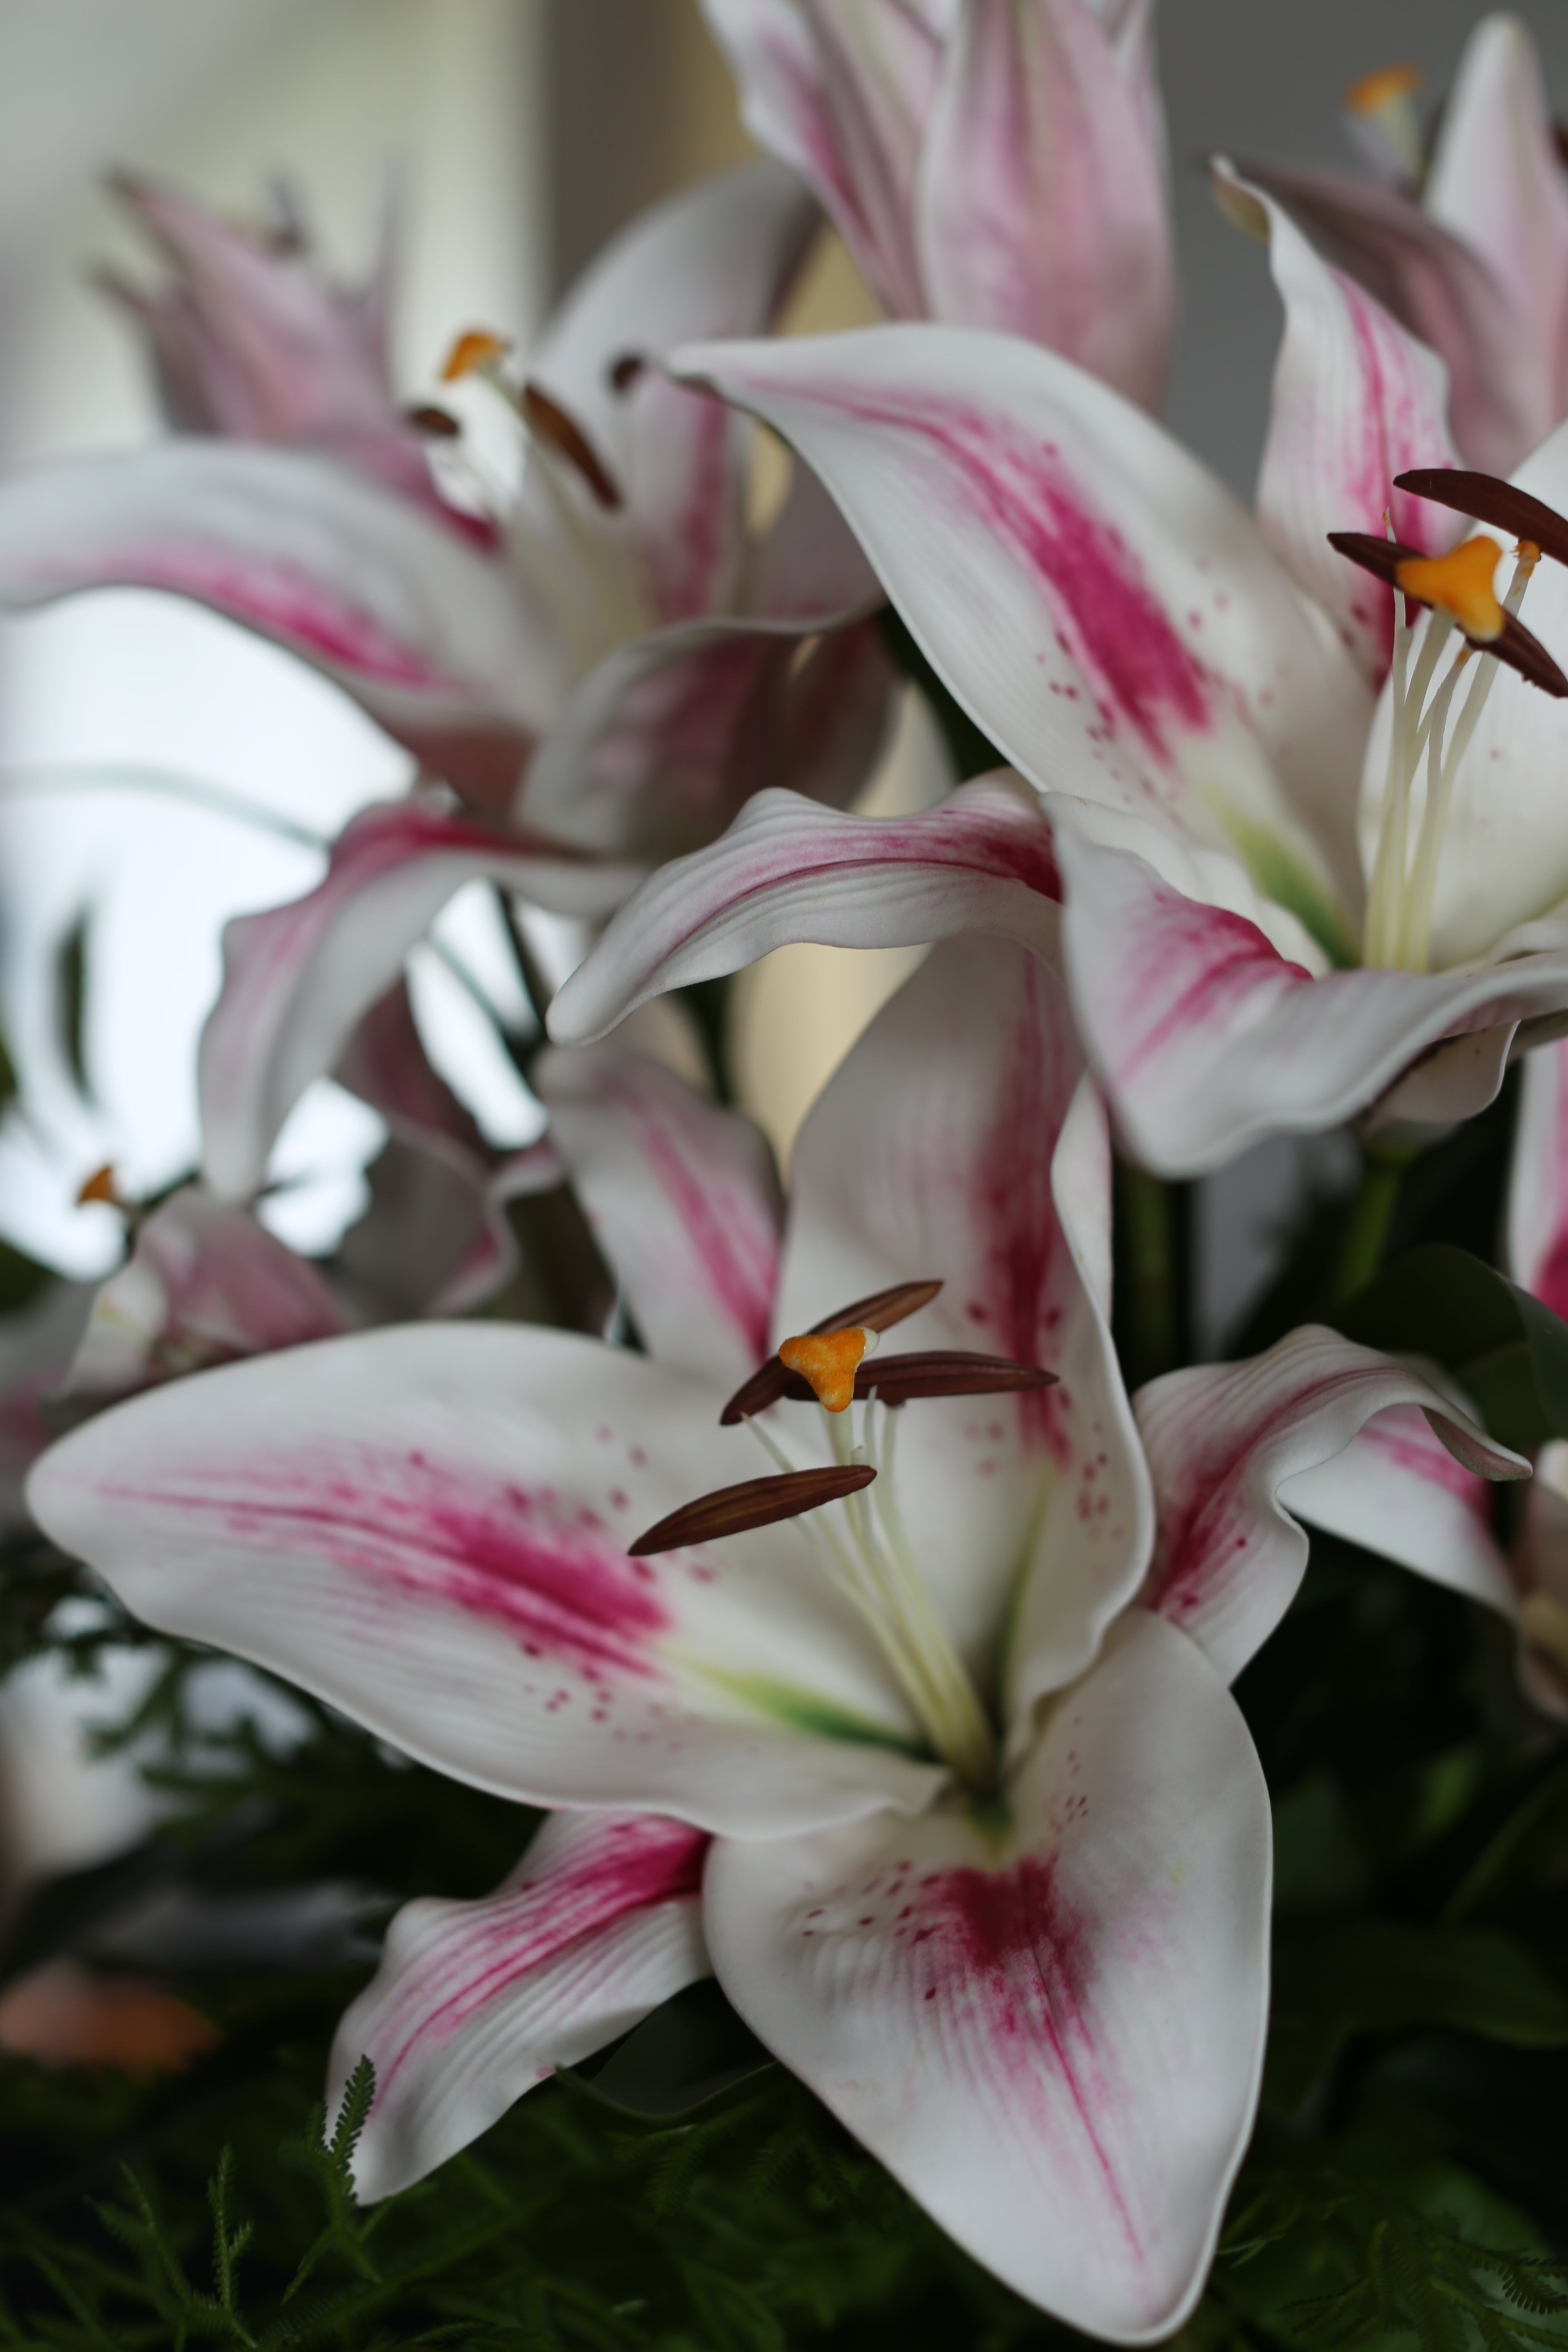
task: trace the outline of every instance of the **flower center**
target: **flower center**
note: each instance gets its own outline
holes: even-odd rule
[[[1445,555],[1428,557],[1387,539],[1359,533],[1330,534],[1337,550],[1388,583],[1395,591],[1389,749],[1376,845],[1368,887],[1363,946],[1363,963],[1424,972],[1430,969],[1433,918],[1441,850],[1458,773],[1503,663],[1553,697],[1568,695],[1568,679],[1517,616],[1542,551],[1568,559],[1568,521],[1506,482],[1456,469],[1426,469],[1400,477],[1396,486],[1517,534],[1512,575],[1500,601],[1494,582],[1504,552],[1494,537],[1479,532]],[[1413,603],[1431,609],[1424,640],[1414,661]]]
[[[940,1283],[905,1283],[860,1301],[811,1332],[788,1339],[727,1404],[721,1421],[746,1423],[781,1474],[725,1489],[680,1508],[639,1538],[632,1550],[645,1555],[793,1517],[821,1573],[850,1602],[870,1630],[932,1748],[973,1790],[994,1784],[1000,1748],[985,1707],[931,1596],[900,1509],[895,1470],[899,1421],[905,1404],[918,1397],[998,1392],[1044,1387],[1055,1378],[1042,1369],[959,1349],[882,1357],[874,1369],[866,1362],[881,1332],[930,1301]],[[817,1401],[835,1459],[834,1468],[799,1470],[754,1416],[791,1396]],[[862,1403],[858,1433],[853,1410]]]

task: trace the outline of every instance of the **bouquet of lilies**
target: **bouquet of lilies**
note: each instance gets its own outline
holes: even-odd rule
[[[151,446],[52,464],[0,484],[0,601],[14,610],[117,584],[190,598],[310,664],[411,754],[416,780],[347,824],[306,896],[231,922],[200,1053],[201,1168],[155,1202],[122,1202],[128,1246],[63,1358],[17,1360],[12,1404],[48,1394],[26,1487],[34,1525],[142,1627],[248,1662],[479,1803],[516,1807],[516,1865],[490,1894],[424,1893],[397,1911],[331,2042],[327,2119],[353,2105],[353,2192],[364,2209],[433,2179],[552,2077],[580,2083],[670,2015],[702,2016],[799,2083],[983,2273],[1025,2343],[1051,2322],[1120,2344],[1290,2342],[1323,2299],[1332,2343],[1563,2341],[1563,2179],[1441,2132],[1446,2189],[1355,2123],[1361,2084],[1457,2033],[1496,2121],[1521,2049],[1568,2049],[1568,180],[1523,27],[1480,22],[1430,142],[1403,70],[1351,92],[1360,174],[1212,162],[1220,208],[1266,248],[1284,320],[1253,511],[1159,424],[1176,289],[1151,0],[704,0],[763,158],[660,205],[600,257],[525,359],[461,320],[445,372],[492,399],[520,437],[520,488],[500,498],[452,410],[399,406],[384,365],[386,287],[330,284],[294,235],[239,229],[160,184],[121,188],[168,264],[162,286],[124,285],[174,430]],[[724,983],[777,947],[930,950],[836,1070],[780,1174],[727,1086]],[[1267,1312],[1230,1360],[1196,1361],[1182,1297],[1190,1191],[1258,1142],[1350,1130],[1360,1178],[1285,1243]],[[405,969],[448,898],[476,880],[494,892],[536,1021],[507,1042],[548,1125],[524,1152],[496,1150],[430,1058]],[[1384,1773],[1360,1877],[1332,1879],[1344,1835],[1308,1801],[1341,1771],[1319,1696],[1382,1675],[1378,1607],[1415,1610],[1414,1577],[1439,1589],[1441,1716]],[[326,1075],[380,1113],[388,1135],[370,1210],[328,1260],[291,1252],[262,1219],[283,1124]],[[1261,2153],[1384,2202],[1349,2257],[1245,2308],[1246,2257],[1285,2233],[1252,2179]],[[922,696],[952,752],[948,790],[910,814],[859,813],[900,696]],[[820,338],[772,331],[826,215],[887,320]],[[635,1048],[637,1008],[674,995],[715,1045],[707,1087]],[[553,991],[534,944],[542,915],[576,945]],[[695,2063],[682,2115],[727,2094]],[[788,487],[758,499],[758,448]]]

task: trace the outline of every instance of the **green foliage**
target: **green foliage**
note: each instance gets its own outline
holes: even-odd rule
[[[1355,1296],[1336,1318],[1345,1335],[1371,1347],[1429,1357],[1453,1374],[1492,1433],[1518,1448],[1531,1448],[1568,1433],[1568,1324],[1470,1252],[1437,1242],[1402,1255]]]

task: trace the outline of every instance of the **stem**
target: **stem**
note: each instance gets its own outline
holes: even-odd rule
[[[1419,1146],[1375,1142],[1363,1145],[1363,1166],[1361,1184],[1350,1205],[1341,1239],[1331,1293],[1331,1303],[1335,1308],[1344,1304],[1372,1279],[1381,1265],[1394,1210],[1406,1170],[1418,1153]]]
[[[1118,1298],[1121,1349],[1128,1386],[1134,1389],[1183,1361],[1183,1265],[1181,1197],[1173,1187],[1140,1168],[1118,1160],[1115,1171],[1115,1211],[1118,1242]]]
[[[691,982],[670,992],[684,1003],[698,1028],[711,1079],[715,1102],[731,1108],[735,1100],[729,1066],[729,1011],[731,985],[728,976]]]

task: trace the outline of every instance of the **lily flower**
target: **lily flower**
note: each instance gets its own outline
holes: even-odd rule
[[[717,346],[675,354],[672,365],[772,422],[826,481],[936,673],[1035,793],[1052,845],[1028,848],[1036,890],[1062,902],[1058,947],[1091,1059],[1131,1154],[1162,1173],[1203,1173],[1270,1132],[1322,1129],[1357,1116],[1433,1122],[1468,1116],[1494,1095],[1510,1055],[1568,1007],[1568,808],[1554,782],[1568,747],[1562,674],[1544,647],[1568,650],[1568,577],[1531,550],[1567,550],[1568,436],[1560,431],[1507,484],[1447,467],[1436,362],[1357,289],[1321,262],[1278,209],[1232,178],[1227,193],[1266,222],[1287,316],[1258,522],[1158,426],[1053,355],[1008,340],[911,324],[796,345]],[[858,831],[855,877],[827,846],[848,837],[826,812],[791,811],[793,886],[770,858],[784,828],[782,803],[753,803],[725,842],[646,884],[559,995],[550,1019],[562,1041],[588,1039],[674,977],[732,967],[781,939],[844,936],[852,898],[866,910],[868,944],[921,940],[972,923],[1021,936],[1020,872],[955,848],[995,829],[996,787],[974,787],[927,818]],[[1380,546],[1374,579],[1329,540],[1350,530],[1357,558]],[[1481,547],[1449,548],[1466,513],[1482,522]],[[1532,635],[1521,677],[1518,607],[1526,592]],[[1521,551],[1494,588],[1504,544]]]
[[[705,16],[734,68],[752,135],[804,177],[844,236],[865,277],[891,318],[925,318],[1014,332],[1060,352],[1150,409],[1161,400],[1174,320],[1175,280],[1163,111],[1154,70],[1152,0],[703,0]]]
[[[1164,2337],[1194,2306],[1252,2120],[1265,2027],[1269,1857],[1268,1800],[1227,1680],[1278,1622],[1304,1570],[1307,1539],[1280,1496],[1394,1522],[1428,1571],[1490,1597],[1468,1556],[1389,1507],[1375,1459],[1336,1506],[1333,1464],[1369,1423],[1414,1407],[1477,1469],[1523,1472],[1418,1375],[1325,1332],[1299,1334],[1254,1364],[1173,1378],[1129,1407],[1109,1339],[1109,1150],[1058,980],[1023,947],[972,938],[940,948],[878,1018],[825,1091],[797,1144],[789,1223],[759,1133],[637,1057],[605,1050],[547,1058],[540,1087],[647,1355],[535,1327],[475,1324],[361,1334],[197,1376],[111,1410],[55,1447],[32,1478],[37,1516],[145,1619],[268,1665],[456,1778],[555,1811],[503,1888],[479,1904],[415,1903],[394,1924],[379,1976],[344,2018],[333,2055],[334,2091],[368,2053],[377,2092],[356,2161],[362,2196],[388,2194],[476,2137],[515,2098],[710,1969],[737,2010],[963,2246],[1020,2293],[1079,2326],[1128,2343]]]
[[[1414,120],[1408,68],[1369,75],[1349,93],[1347,107],[1363,146],[1382,147],[1384,163],[1375,178],[1248,163],[1247,176],[1282,203],[1396,319],[1441,355],[1449,374],[1452,429],[1466,463],[1499,474],[1510,472],[1568,415],[1568,188],[1531,36],[1519,17],[1499,14],[1483,18],[1469,35],[1427,159]]]
[[[135,320],[143,333],[166,421],[176,433],[326,449],[467,531],[474,522],[438,500],[426,457],[427,436],[399,405],[393,389],[388,352],[389,293],[395,261],[396,208],[389,187],[374,268],[363,285],[342,288],[327,278],[313,257],[297,192],[285,182],[273,185],[271,218],[255,226],[226,219],[166,184],[122,172],[110,182],[113,192],[158,246],[169,270],[163,284],[152,286],[116,268],[100,268],[97,281]]]
[[[0,604],[22,609],[91,588],[130,584],[185,596],[255,630],[321,670],[477,810],[545,835],[562,857],[653,861],[719,832],[757,782],[786,780],[831,800],[847,798],[868,772],[886,717],[888,675],[864,615],[879,599],[858,552],[804,472],[769,529],[755,534],[745,514],[750,425],[676,387],[646,362],[692,332],[757,332],[771,320],[814,236],[816,207],[787,173],[762,163],[680,194],[631,226],[585,276],[545,333],[522,386],[506,377],[495,337],[464,337],[453,363],[488,375],[528,444],[516,511],[474,536],[453,511],[396,492],[335,447],[188,435],[139,450],[75,457],[21,475],[0,488]]]
[[[1506,1255],[1511,1278],[1559,1318],[1568,1315],[1568,1050],[1560,1040],[1533,1053],[1527,1062],[1521,1095],[1507,1202]],[[1541,1446],[1509,1563],[1519,1596],[1520,1668],[1522,1685],[1535,1704],[1560,1720],[1568,1717],[1568,1445],[1557,1439]]]

